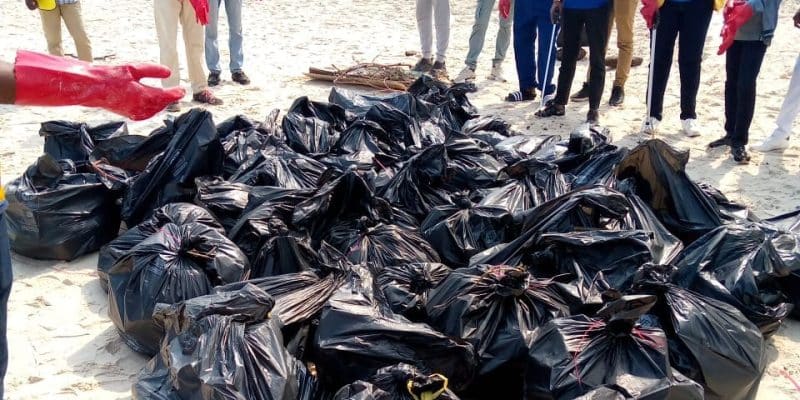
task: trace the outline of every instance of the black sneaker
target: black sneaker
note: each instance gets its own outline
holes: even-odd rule
[[[233,81],[242,85],[248,85],[250,84],[250,80],[248,76],[242,71],[237,71],[232,73],[232,79]]]
[[[412,71],[422,73],[426,73],[430,71],[432,69],[433,65],[432,61],[430,58],[426,58],[422,57],[416,64],[412,69]]]
[[[591,125],[598,125],[599,123],[599,114],[598,110],[592,110],[590,109],[587,114],[586,121],[588,123]]]
[[[578,102],[583,101],[588,101],[590,95],[589,92],[589,84],[586,82],[584,82],[582,88],[576,93],[571,96],[571,100],[574,101]]]
[[[446,74],[447,72],[446,65],[445,61],[437,61],[435,62],[434,62],[431,68],[431,73],[438,74]]]
[[[220,72],[213,71],[209,73],[209,74],[207,82],[209,86],[217,86],[220,84],[221,80],[220,76]]]
[[[611,94],[609,101],[609,105],[614,106],[621,106],[624,102],[625,96],[623,87],[619,86],[613,86]]]
[[[744,146],[736,146],[732,148],[731,153],[735,162],[739,164],[745,165],[749,163],[750,159],[751,159]]]

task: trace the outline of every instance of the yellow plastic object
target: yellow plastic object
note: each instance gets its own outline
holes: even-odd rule
[[[713,9],[716,11],[722,10],[726,3],[726,0],[713,0],[714,4],[713,5]]]
[[[54,10],[56,7],[56,0],[37,0],[38,5],[39,9],[47,11]]]
[[[447,390],[448,384],[448,379],[444,376],[440,374],[433,374],[432,377],[436,377],[440,378],[444,382],[441,388],[433,392],[423,392],[418,395],[413,392],[414,383],[412,379],[407,382],[407,390],[414,400],[435,400]]]
[[[0,202],[4,201],[5,199],[5,194],[4,189],[0,183]]]

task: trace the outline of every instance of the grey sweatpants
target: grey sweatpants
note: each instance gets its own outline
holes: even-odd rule
[[[416,0],[416,15],[421,44],[422,56],[426,58],[434,57],[432,47],[434,24],[436,32],[436,48],[435,61],[445,61],[447,48],[449,43],[450,25],[450,5],[449,0]]]

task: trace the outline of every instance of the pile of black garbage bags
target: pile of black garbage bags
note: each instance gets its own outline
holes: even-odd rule
[[[467,97],[472,85],[447,86],[423,76],[405,93],[371,96],[333,88],[328,103],[299,98],[282,117],[276,110],[261,123],[241,115],[215,125],[209,111],[192,110],[146,136],[129,135],[123,123],[91,126],[60,121],[42,124],[46,154],[8,187],[10,231],[14,250],[28,257],[69,260],[100,249],[98,276],[108,292],[110,316],[124,341],[136,351],[153,357],[132,387],[135,399],[427,400],[478,399],[753,399],[765,368],[765,339],[776,332],[800,300],[800,213],[762,220],[712,187],[693,182],[684,171],[689,155],[655,139],[629,149],[612,145],[608,131],[586,127],[562,136],[520,135],[499,118],[479,116]]]

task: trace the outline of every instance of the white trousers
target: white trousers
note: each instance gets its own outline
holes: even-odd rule
[[[779,114],[776,121],[776,128],[772,136],[788,137],[791,134],[793,123],[800,111],[800,54],[797,58],[790,82],[788,91],[785,98]]]

